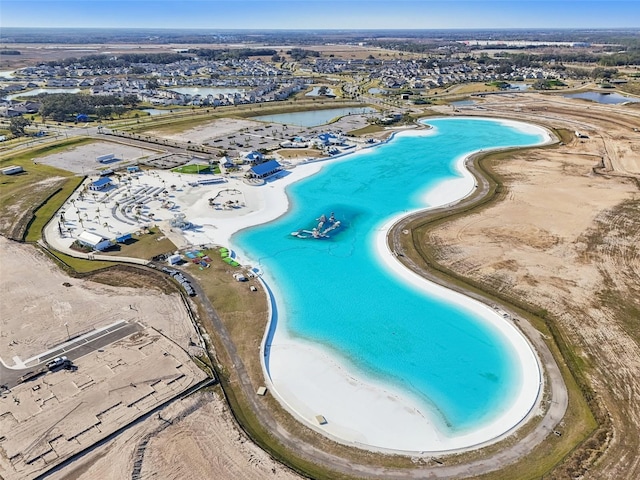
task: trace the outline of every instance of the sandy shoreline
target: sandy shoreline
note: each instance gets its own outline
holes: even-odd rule
[[[286,408],[307,425],[341,442],[372,450],[410,453],[454,451],[494,441],[507,434],[533,410],[541,389],[541,374],[537,359],[530,345],[519,331],[489,307],[433,284],[409,271],[397,261],[387,247],[386,236],[397,217],[385,221],[375,237],[375,247],[379,256],[394,275],[423,289],[460,304],[480,315],[481,319],[504,336],[519,354],[522,378],[527,380],[508,409],[486,424],[472,431],[453,436],[448,434],[436,415],[431,414],[418,399],[357,372],[326,349],[290,338],[283,328],[275,328],[276,323],[286,323],[284,313],[275,311],[261,347],[261,356],[269,390]],[[188,230],[174,236],[179,240],[183,236],[183,245],[217,244],[235,247],[231,241],[232,236],[241,230],[276,219],[288,211],[289,201],[285,190],[287,186],[316,173],[323,167],[342,158],[333,158],[324,161],[301,164],[261,186],[249,186],[239,178],[230,178],[223,185],[192,188],[179,188],[171,193],[191,222],[201,227],[196,231]],[[431,207],[456,202],[473,191],[475,183],[473,176],[464,166],[467,156],[456,159],[456,165],[463,178],[443,183],[425,195],[424,202]],[[208,204],[207,197],[213,197],[223,189],[237,189],[242,192],[245,207],[231,211],[214,210]],[[146,174],[139,177],[149,184],[168,185],[182,182],[173,172],[160,171],[152,175]],[[55,222],[49,222],[45,236],[54,247],[64,250],[72,240],[59,236]],[[241,263],[259,267],[248,252],[236,251]],[[277,298],[282,298],[275,283],[269,280],[269,273],[265,271],[264,278]],[[432,130],[396,132],[400,135],[432,135]],[[157,208],[156,219],[167,219],[167,211]],[[504,121],[511,125],[545,131],[539,127]],[[316,415],[325,416],[327,423],[319,426]],[[66,217],[73,223],[72,209],[68,207]],[[364,154],[365,148],[348,155]]]

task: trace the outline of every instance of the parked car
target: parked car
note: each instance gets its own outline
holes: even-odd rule
[[[58,368],[63,366],[69,362],[68,358],[65,356],[60,356],[62,357],[57,357],[47,363],[47,367],[51,370]]]

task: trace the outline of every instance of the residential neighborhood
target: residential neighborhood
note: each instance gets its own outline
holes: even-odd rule
[[[358,86],[369,82],[379,86],[373,93],[380,95],[407,88],[418,94],[427,94],[430,90],[464,83],[519,82],[551,79],[562,81],[571,74],[552,62],[546,67],[505,67],[501,60],[470,56],[463,58],[426,55],[419,58],[385,58],[349,59],[330,56],[308,57],[296,62],[275,62],[258,58],[211,60],[185,54],[180,60],[170,63],[131,63],[127,66],[107,67],[96,67],[81,58],[70,64],[54,66],[43,64],[21,68],[0,79],[0,93],[2,97],[0,115],[8,117],[36,112],[37,102],[25,102],[24,97],[40,93],[85,93],[91,95],[135,95],[140,102],[153,106],[181,106],[212,107],[282,101],[318,82],[342,85],[342,95],[354,96],[373,92],[359,90]],[[198,89],[217,89],[217,93],[200,93]]]

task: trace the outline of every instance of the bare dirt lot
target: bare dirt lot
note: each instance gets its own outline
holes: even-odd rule
[[[97,478],[108,480],[118,480],[131,477],[133,465],[137,461],[140,468],[140,479],[162,478],[167,479],[200,478],[261,480],[268,477],[277,480],[292,480],[302,478],[272,459],[250,441],[242,431],[238,429],[224,401],[217,392],[199,393],[174,403],[155,415],[132,427],[108,445],[93,452],[67,469],[50,477],[54,479],[77,480],[91,480]]]
[[[26,360],[80,333],[108,325],[120,320],[144,323],[163,332],[184,348],[188,348],[189,339],[193,334],[192,324],[177,294],[166,294],[158,290],[114,287],[84,279],[70,278],[40,252],[30,245],[15,243],[0,237],[0,358],[9,365]]]
[[[147,150],[116,142],[110,142],[98,141],[76,147],[51,155],[38,158],[38,162],[41,163],[79,174],[87,174],[100,169],[115,167],[120,165],[124,162],[139,159],[157,153],[155,150]],[[110,154],[114,154],[114,160],[108,163],[100,163],[95,160],[100,156]]]
[[[5,438],[0,447],[0,474],[4,479],[33,478],[46,464],[54,465],[134,419],[203,378],[205,374],[196,367],[180,347],[157,332],[169,336],[185,349],[194,350],[188,343],[194,332],[179,298],[153,289],[118,287],[68,277],[32,246],[8,241],[0,236],[2,342],[0,346],[0,356],[10,365],[67,339],[65,323],[69,324],[71,335],[119,319],[151,325],[158,329],[145,329],[129,337],[75,360],[76,371],[59,370],[13,388],[0,397],[0,430]],[[252,443],[237,427],[222,398],[212,393],[201,393],[168,405],[157,414],[136,423],[116,438],[55,474],[53,478],[119,479],[131,476],[136,465],[142,469],[141,478],[182,478],[198,473],[209,478],[300,478],[277,463]],[[116,280],[107,270],[94,275],[102,282],[110,283]],[[124,284],[140,284],[141,280],[132,278]],[[146,440],[143,455],[138,447]]]

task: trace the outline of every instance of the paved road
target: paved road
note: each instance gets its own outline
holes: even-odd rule
[[[49,351],[31,362],[29,362],[26,368],[16,369],[7,367],[0,361],[0,384],[6,385],[9,389],[20,383],[20,378],[26,374],[36,371],[42,368],[46,369],[46,363],[56,357],[64,355],[73,361],[130,335],[143,329],[142,324],[125,322],[100,331],[83,336],[71,342],[67,342],[60,347]]]

